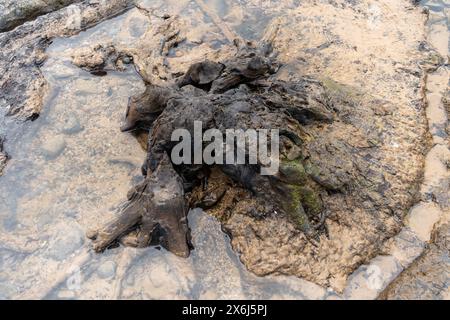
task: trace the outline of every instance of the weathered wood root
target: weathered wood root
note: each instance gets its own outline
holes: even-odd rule
[[[138,186],[130,191],[129,202],[127,206],[118,218],[112,221],[103,228],[88,235],[93,241],[93,249],[97,252],[101,252],[117,242],[122,241],[127,245],[135,247],[145,247],[151,244],[158,244],[175,254],[182,257],[188,257],[190,250],[190,239],[186,216],[187,212],[182,182],[174,170],[166,154],[158,168]]]
[[[201,121],[205,126],[204,130],[215,128],[223,131],[230,129],[280,128],[281,142],[280,150],[284,150],[279,171],[276,175],[269,177],[260,174],[261,158],[257,164],[247,165],[227,164],[218,166],[221,171],[239,185],[250,191],[255,200],[246,210],[250,214],[262,216],[281,210],[296,226],[308,236],[315,234],[312,222],[317,221],[323,208],[320,193],[322,186],[313,181],[303,166],[301,149],[304,137],[302,126],[316,121],[323,122],[333,121],[333,114],[322,94],[323,89],[319,83],[305,79],[296,83],[288,83],[276,80],[271,77],[277,71],[278,65],[271,56],[270,39],[258,46],[248,43],[236,42],[238,49],[235,57],[222,63],[206,61],[192,65],[183,77],[170,86],[165,87],[149,84],[143,94],[130,99],[123,131],[139,129],[149,130],[147,161],[143,171],[146,176],[145,181],[130,192],[128,205],[118,218],[91,236],[94,240],[94,250],[99,252],[118,242],[135,247],[143,247],[157,243],[178,256],[187,257],[191,248],[189,230],[187,223],[188,202],[184,193],[200,182],[202,170],[209,171],[209,166],[184,164],[174,169],[169,156],[174,145],[170,138],[176,129],[184,129],[193,134],[195,121]],[[220,200],[221,195],[212,205]]]

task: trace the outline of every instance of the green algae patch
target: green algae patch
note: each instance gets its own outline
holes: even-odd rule
[[[302,163],[299,159],[294,160],[286,160],[281,162],[280,167],[280,172],[283,180],[285,180],[289,183],[296,185],[307,183],[308,175]]]
[[[305,186],[289,185],[287,190],[288,194],[285,208],[284,208],[291,220],[300,230],[304,231],[308,231],[310,228],[309,217],[319,215],[323,207],[322,202],[319,196],[312,188]]]

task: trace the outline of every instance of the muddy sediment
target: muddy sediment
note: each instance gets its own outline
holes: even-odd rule
[[[9,297],[40,296],[26,284],[33,276],[33,284],[51,297],[106,297],[110,291],[118,298],[213,297],[263,297],[325,298],[335,296],[327,288],[351,296],[348,279],[353,272],[381,254],[389,256],[386,248],[403,229],[410,207],[421,199],[421,184],[427,152],[437,138],[429,133],[424,91],[426,73],[439,67],[443,59],[427,42],[423,27],[426,17],[420,8],[407,1],[391,1],[350,3],[346,1],[314,2],[281,1],[279,6],[260,6],[252,0],[238,6],[234,1],[166,2],[139,1],[137,8],[74,37],[74,41],[56,38],[74,35],[86,27],[127,8],[128,1],[75,4],[81,15],[81,25],[67,27],[68,7],[41,17],[0,35],[1,55],[14,58],[12,63],[0,65],[2,71],[0,109],[12,119],[35,119],[24,138],[6,132],[5,148],[12,159],[0,181],[4,188],[11,188],[2,197],[3,227],[6,231],[3,264],[11,267],[19,263],[30,270],[26,274],[6,273],[1,286],[3,295]],[[259,40],[265,28],[275,23],[280,27],[273,45],[282,64],[276,80],[295,82],[307,77],[318,79],[337,103],[338,117],[333,123],[313,123],[305,126],[308,167],[319,180],[334,188],[320,194],[328,213],[328,235],[323,234],[318,243],[311,243],[288,219],[276,215],[260,219],[237,210],[234,201],[240,197],[234,186],[226,191],[219,206],[208,211],[219,219],[231,238],[231,248],[225,235],[220,233],[218,222],[197,212],[192,216],[195,251],[192,258],[179,260],[163,251],[116,248],[100,256],[82,255],[89,246],[83,234],[88,228],[100,226],[120,212],[128,188],[140,180],[139,167],[145,156],[133,137],[118,132],[128,97],[144,90],[143,82],[164,85],[186,72],[192,63],[205,60],[220,61],[235,54],[230,36]],[[82,290],[66,286],[64,281],[75,273],[67,264],[79,258]],[[220,249],[216,261],[207,253],[214,251],[206,239],[213,239]],[[48,272],[39,272],[32,267],[37,264],[49,265]],[[252,272],[265,278],[257,278],[240,266],[239,260]],[[41,173],[40,177],[24,169],[27,165]],[[71,171],[67,179],[58,178],[58,173]],[[403,265],[397,255],[390,265]],[[252,20],[259,21],[258,30],[252,30]],[[255,283],[262,289],[258,294],[251,289]],[[216,278],[218,274],[226,274],[227,280]],[[448,202],[443,189],[440,199]],[[63,270],[56,278],[51,271]],[[153,272],[144,275],[150,264]],[[412,239],[418,238],[415,231],[410,234]],[[67,240],[61,235],[70,230]],[[175,289],[166,291],[171,283]]]

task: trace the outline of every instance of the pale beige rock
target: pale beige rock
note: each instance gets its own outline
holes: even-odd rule
[[[392,243],[388,251],[392,255],[399,261],[403,268],[407,268],[412,263],[422,254],[425,249],[426,243],[419,239],[417,234],[413,232],[409,227],[405,227],[399,234],[392,239]]]
[[[448,286],[450,277],[450,258],[449,254],[450,234],[450,225],[448,222],[440,225],[433,231],[432,242],[422,256],[418,259],[393,282],[380,296],[381,299],[422,300],[437,300],[439,299],[448,300],[449,296]]]
[[[405,211],[414,198],[414,186],[421,175],[426,131],[422,105],[418,101],[421,97],[421,73],[416,64],[422,57],[416,46],[423,38],[420,9],[409,7],[409,1],[381,1],[382,19],[375,25],[367,25],[368,1],[361,1],[356,11],[344,1],[338,1],[340,8],[307,0],[298,8],[281,5],[263,9],[270,13],[293,14],[290,24],[283,30],[277,47],[286,66],[281,72],[289,79],[297,74],[328,77],[353,88],[365,89],[367,94],[392,102],[392,106],[385,108],[383,103],[376,103],[383,117],[395,110],[391,125],[396,128],[395,134],[389,135],[385,145],[376,139],[352,138],[365,136],[357,131],[337,137],[357,148],[379,148],[376,153],[389,155],[382,163],[386,172],[398,174],[386,177],[393,191],[386,197],[398,197],[395,206]],[[129,181],[138,175],[140,161],[143,157],[130,139],[117,132],[130,90],[142,90],[137,82],[114,80],[109,83],[107,79],[96,78],[82,85],[83,90],[91,93],[89,101],[74,94],[76,86],[70,87],[57,102],[56,117],[50,119],[57,122],[62,106],[74,112],[78,109],[91,113],[82,120],[87,129],[69,139],[68,150],[53,163],[53,168],[37,163],[36,166],[45,180],[27,179],[28,190],[35,190],[47,184],[53,194],[41,201],[29,199],[29,192],[19,202],[19,210],[32,212],[28,217],[35,217],[50,203],[54,203],[58,210],[79,201],[78,221],[84,226],[97,225],[101,219],[112,217],[111,206],[119,205],[129,186]],[[340,207],[338,219],[329,221],[331,240],[322,239],[318,249],[308,246],[306,251],[302,238],[291,247],[290,226],[269,221],[267,226],[261,227],[267,237],[260,246],[248,246],[243,260],[253,272],[274,270],[271,266],[251,259],[253,255],[288,266],[296,266],[286,273],[305,277],[324,285],[332,285],[339,289],[345,288],[347,276],[377,253],[381,243],[399,231],[398,223],[387,216],[380,221],[383,230],[390,230],[385,236],[373,227],[377,221],[363,219],[368,213],[351,201],[350,207]],[[134,260],[121,285],[135,283],[124,288],[122,295],[128,298],[180,298],[191,297],[191,284],[197,281],[190,261],[168,258],[163,254],[151,255],[154,250],[140,260]],[[204,26],[200,24],[195,30],[192,26],[180,28],[191,32],[185,37],[198,44],[202,38],[203,44],[188,51],[181,44],[177,54],[166,58],[169,67],[147,77],[161,81],[160,77],[174,77],[194,61],[224,57],[226,53],[214,50],[208,44],[211,39],[220,38],[220,31],[211,24],[207,28],[210,32],[203,38],[198,35]],[[18,286],[32,279],[35,288],[23,288],[33,297],[39,297],[42,292],[49,292],[54,279],[65,278],[62,271],[66,264],[57,265],[45,260],[38,253],[29,256],[9,280]],[[32,67],[32,74],[6,68],[0,63],[0,70],[5,71],[5,78],[27,86],[34,77],[39,78],[30,88],[36,95],[22,101],[20,97],[16,115],[26,117],[41,110],[41,99],[47,89],[36,67]],[[140,70],[151,69],[153,56],[148,52],[149,44],[154,37],[155,28],[151,28],[144,34],[129,31],[125,26],[121,32],[123,40],[133,33],[143,37],[136,47],[129,43],[117,47],[130,50]],[[34,29],[49,37],[74,34],[78,31],[67,27],[64,20],[68,16],[54,14],[52,20],[45,19],[45,23],[32,22],[26,26],[19,27],[17,31]],[[80,7],[83,21],[94,23],[123,7],[114,1],[108,1],[106,6]],[[304,290],[291,284],[290,279],[276,297],[323,297],[323,289],[309,283]],[[111,283],[88,280],[84,291],[75,294],[85,298],[111,297]],[[233,279],[220,278],[221,292],[230,287],[230,296],[253,296],[239,287],[238,272],[232,271]],[[125,171],[122,166],[108,165],[108,159],[122,156],[126,153],[134,159],[131,169]],[[69,81],[78,71],[69,68],[54,71],[57,79]],[[5,40],[8,36],[1,34],[0,41],[8,54],[15,48]],[[15,39],[20,52],[23,43],[32,43],[31,37],[21,36]],[[259,228],[259,224],[248,218],[237,217],[235,221]],[[205,278],[212,282],[217,266],[205,264],[209,275]],[[207,285],[202,294],[206,297],[221,297]],[[233,239],[235,250],[245,250],[245,242]],[[14,105],[1,100],[11,87],[0,94],[0,107]],[[378,202],[384,198],[374,191],[369,201]],[[395,260],[387,259],[388,270],[397,270]],[[242,12],[230,16],[238,27]],[[396,257],[404,263],[411,258],[395,253]],[[132,11],[129,17],[141,19],[143,14]],[[153,264],[158,273],[150,277],[148,270]],[[41,58],[33,53],[25,60],[34,64],[34,58]],[[117,249],[108,253],[115,259],[120,258]],[[90,257],[90,264],[99,264],[98,258]],[[343,98],[352,97],[352,93],[344,90]],[[115,88],[112,97],[108,97],[108,88]],[[8,187],[17,187],[12,176]],[[354,26],[352,34],[348,32],[348,22]],[[93,42],[107,43],[101,36]],[[63,62],[57,59],[49,61],[49,65]],[[47,270],[36,270],[39,265],[46,265]],[[295,287],[299,295],[286,291]],[[5,289],[9,297],[18,294]],[[49,234],[54,231],[52,224],[48,224]],[[49,66],[45,72],[49,76],[53,71]],[[344,172],[348,166],[344,162],[340,169]],[[29,229],[30,233],[38,235],[43,233]],[[169,5],[180,8],[175,2],[171,0]],[[374,165],[380,163],[380,159],[372,159]],[[157,1],[147,1],[150,8]],[[365,101],[358,101],[355,105],[365,105]],[[230,259],[225,256],[214,263]],[[25,222],[32,226],[32,220],[27,218]],[[66,172],[63,180],[59,172]],[[65,203],[58,203],[57,199],[64,199]],[[261,1],[250,1],[255,6]],[[273,242],[279,236],[281,243]],[[117,275],[119,282],[125,276]],[[164,291],[164,283],[170,288]],[[397,64],[392,67],[393,57]],[[385,42],[393,44],[386,48]],[[97,90],[98,85],[106,90]],[[221,263],[228,268],[229,263]],[[65,215],[54,216],[60,219]],[[69,86],[68,82],[60,83]]]
[[[432,203],[424,203],[422,202],[415,206],[408,215],[406,224],[419,238],[421,240],[426,242],[430,240],[431,235],[434,225],[438,222],[442,215],[442,211],[440,209],[436,204]]]
[[[334,184],[348,186],[344,193],[323,195],[331,216],[327,221],[329,238],[322,236],[316,247],[296,234],[293,227],[275,218],[259,221],[247,216],[235,215],[224,225],[232,236],[232,245],[239,254],[242,262],[252,271],[259,275],[275,273],[300,276],[326,287],[331,286],[340,292],[345,288],[348,276],[360,266],[379,254],[384,242],[397,234],[403,227],[402,221],[411,206],[416,202],[422,176],[424,158],[430,142],[425,114],[424,93],[425,70],[419,66],[427,59],[427,68],[436,68],[441,61],[433,50],[420,50],[420,43],[425,41],[424,25],[426,16],[408,1],[358,2],[355,6],[339,1],[332,4],[303,1],[299,7],[289,10],[289,18],[279,20],[280,28],[274,44],[283,66],[279,72],[282,79],[290,81],[303,74],[320,79],[329,87],[331,96],[338,97],[354,106],[348,113],[349,118],[330,125],[305,128],[312,139],[306,147],[310,161]],[[358,124],[352,128],[352,119],[357,119]],[[352,23],[352,33],[348,29],[348,23]]]
[[[54,135],[56,136],[50,137],[41,142],[42,150],[43,155],[49,160],[52,160],[58,157],[64,150],[66,146],[66,142],[63,136],[59,135]]]
[[[376,299],[381,292],[385,289],[388,284],[398,276],[403,269],[397,259],[392,256],[378,256],[371,261],[368,265],[363,265],[353,274],[349,278],[347,286],[344,292],[344,298],[352,300],[371,300]]]

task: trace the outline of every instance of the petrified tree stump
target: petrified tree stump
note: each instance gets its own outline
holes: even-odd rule
[[[186,215],[190,207],[204,206],[211,208],[218,204],[225,190],[218,188],[209,188],[207,181],[212,172],[221,175],[230,182],[226,188],[240,188],[245,194],[248,213],[261,218],[270,213],[278,213],[288,216],[295,225],[309,237],[316,235],[317,225],[323,226],[324,216],[320,192],[327,188],[313,172],[308,172],[303,163],[305,156],[302,152],[302,143],[308,139],[301,126],[316,121],[333,122],[333,110],[320,82],[308,79],[293,83],[274,80],[273,76],[279,67],[272,52],[270,43],[265,42],[255,47],[250,43],[242,44],[236,43],[238,49],[234,58],[221,62],[206,61],[194,64],[177,82],[164,87],[149,84],[143,94],[130,99],[123,131],[140,130],[149,130],[148,155],[142,170],[146,176],[144,182],[132,189],[129,194],[129,202],[119,218],[89,237],[94,240],[94,249],[99,252],[118,241],[131,246],[143,247],[157,243],[178,256],[188,257],[191,246]],[[205,130],[215,128],[225,134],[225,129],[279,129],[280,169],[275,175],[261,175],[262,160],[258,158],[256,164],[173,165],[170,156],[175,144],[170,138],[176,129],[185,129],[194,134],[194,121],[201,121]],[[246,145],[245,154],[249,156],[249,149]]]

